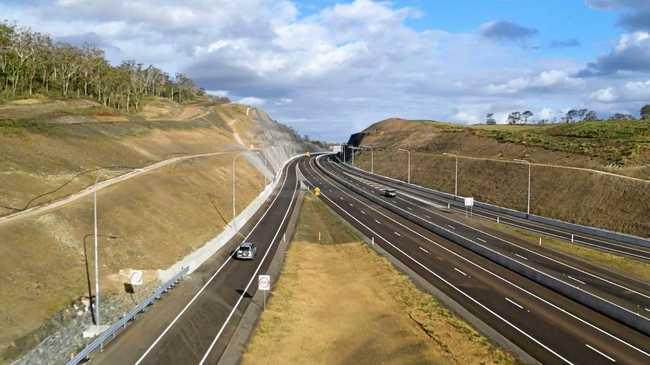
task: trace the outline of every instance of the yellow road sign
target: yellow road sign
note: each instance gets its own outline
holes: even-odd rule
[[[319,196],[320,194],[320,189],[319,187],[315,187],[314,190],[314,192],[315,196]]]

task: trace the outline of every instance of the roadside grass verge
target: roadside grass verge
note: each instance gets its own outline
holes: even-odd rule
[[[646,262],[629,257],[606,252],[601,250],[590,248],[580,244],[572,244],[568,241],[555,238],[550,236],[538,234],[504,224],[500,224],[483,220],[477,221],[482,225],[489,228],[494,231],[500,232],[531,244],[532,245],[537,244],[540,236],[542,237],[542,245],[552,250],[616,272],[646,282],[650,282],[650,265]]]
[[[243,364],[275,364],[298,363],[338,364],[343,363],[366,364],[386,363],[403,364],[511,364],[516,362],[510,354],[492,344],[462,320],[443,307],[431,296],[417,289],[410,279],[396,270],[388,261],[360,242],[350,227],[333,214],[323,202],[309,195],[305,199],[299,220],[296,235],[288,251],[282,274],[275,285],[266,309],[256,327],[242,359]],[[318,243],[318,232],[322,238]]]

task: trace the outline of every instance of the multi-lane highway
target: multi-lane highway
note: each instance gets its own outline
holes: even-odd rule
[[[474,206],[473,212],[476,216],[495,221],[498,216],[501,223],[524,229],[541,234],[559,238],[567,241],[610,252],[625,255],[650,262],[650,248],[631,244],[614,239],[607,239],[568,229],[532,221],[505,214],[499,214],[489,210]],[[449,198],[442,194],[436,193],[426,188],[411,184],[407,184],[384,176],[378,175],[342,164],[341,168],[349,172],[367,179],[393,188],[397,188],[412,195],[441,205],[448,206],[457,211],[465,212],[461,202]]]
[[[229,250],[208,261],[178,288],[168,294],[139,319],[134,322],[99,354],[93,358],[93,362],[109,364],[212,364],[217,363],[224,351],[242,315],[248,306],[257,289],[257,275],[265,273],[280,241],[282,240],[297,199],[298,183],[296,172],[297,160],[287,164],[279,178],[281,182],[269,202],[251,219],[249,224],[241,230],[242,236],[235,238],[229,247],[236,247],[244,241],[254,242],[257,246],[257,258],[250,261],[235,260]]]
[[[563,255],[554,255],[552,251],[514,238],[504,238],[497,232],[492,233],[472,226],[459,215],[444,209],[435,209],[424,200],[400,191],[399,195],[392,199],[379,198],[398,209],[408,218],[427,221],[435,225],[440,229],[469,240],[477,247],[485,247],[530,269],[532,275],[542,275],[556,280],[579,294],[600,299],[613,304],[614,309],[628,311],[631,322],[634,326],[638,321],[650,321],[650,299],[650,285],[597,266]],[[383,187],[366,178],[356,170],[340,168],[340,164],[334,164],[329,160],[323,160],[323,164],[329,167],[350,183],[379,197]]]
[[[472,313],[542,363],[620,363],[643,364],[650,362],[650,340],[648,336],[538,283],[514,272],[454,242],[443,238],[410,219],[409,215],[421,216],[437,225],[445,225],[451,230],[490,242],[490,248],[497,250],[510,250],[509,255],[520,255],[520,262],[547,275],[566,275],[561,278],[568,283],[572,280],[566,274],[586,284],[575,283],[582,290],[603,290],[599,292],[624,307],[626,300],[647,304],[647,287],[634,287],[632,296],[622,295],[623,302],[617,302],[624,290],[616,285],[601,281],[579,267],[569,267],[564,263],[546,259],[534,251],[515,247],[499,241],[498,237],[493,237],[434,215],[434,211],[406,199],[389,201],[400,209],[388,209],[374,199],[368,199],[365,194],[379,195],[366,180],[356,178],[334,166],[324,156],[318,164],[312,159],[301,161],[299,167],[311,187],[320,187],[323,200],[345,219],[368,237],[373,237],[375,242]],[[642,312],[649,308],[641,307]]]

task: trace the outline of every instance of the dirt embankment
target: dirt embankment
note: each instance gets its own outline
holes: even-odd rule
[[[593,155],[574,153],[510,142],[503,142],[468,128],[444,124],[391,120],[371,126],[365,132],[360,144],[376,146],[374,166],[377,173],[405,180],[407,176],[407,154],[396,149],[403,148],[412,150],[411,161],[412,166],[411,175],[412,182],[446,192],[454,193],[455,163],[454,157],[441,155],[447,153],[475,157],[479,159],[459,158],[458,181],[458,195],[472,196],[479,200],[523,211],[527,208],[528,169],[524,164],[512,163],[512,159],[524,159],[537,163],[582,167],[631,175],[641,178],[648,178],[646,171],[650,170],[650,150],[641,147],[635,161],[620,168],[610,167],[597,150]],[[650,236],[650,183],[586,171],[534,165],[531,176],[531,213],[572,222],[605,228],[646,237]],[[366,151],[360,153],[355,161],[359,167],[370,170],[370,153]]]
[[[243,357],[242,364],[348,364],[422,364],[510,364],[516,362],[509,354],[491,344],[465,323],[442,307],[430,296],[418,290],[409,279],[395,270],[390,263],[359,242],[350,229],[321,202],[308,195],[303,206],[296,236],[289,249],[282,273]]]
[[[137,168],[177,156],[219,152],[223,154],[182,161],[153,170],[100,190],[98,196],[101,278],[106,295],[125,290],[118,272],[131,268],[153,271],[166,268],[221,232],[227,220],[232,218],[231,198],[232,152],[243,148],[234,137],[234,132],[218,114],[224,109],[242,110],[229,105],[205,101],[181,106],[159,98],[152,101],[155,110],[146,106],[140,115],[117,115],[122,121],[105,121],[111,112],[80,101],[41,101],[3,105],[8,112],[0,120],[0,215],[15,213],[27,208],[44,205],[75,193],[93,184],[98,173],[101,180],[127,173],[123,168]],[[0,223],[0,274],[4,279],[0,285],[2,329],[0,333],[0,363],[14,359],[39,342],[48,332],[41,324],[79,298],[88,295],[88,280],[94,283],[92,259],[92,194],[52,210]],[[237,210],[241,211],[263,188],[264,178],[253,164],[242,158],[237,161]],[[251,122],[240,130],[261,128]],[[233,116],[247,118],[244,112],[233,112]],[[87,265],[91,277],[86,276]]]

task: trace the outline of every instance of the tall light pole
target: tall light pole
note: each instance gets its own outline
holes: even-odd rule
[[[360,146],[363,148],[369,148],[371,151],[371,173],[375,174],[374,173],[374,150],[373,146],[365,145],[367,146]]]
[[[407,154],[407,158],[408,162],[407,166],[407,183],[409,183],[410,185],[411,179],[411,154],[409,150],[400,148],[399,147],[398,151],[406,152]]]
[[[95,322],[96,326],[100,326],[100,298],[99,275],[99,268],[98,261],[99,263],[98,240],[97,210],[97,184],[100,176],[98,172],[94,185],[95,189],[93,195],[93,208],[94,230],[94,257],[95,279]]]
[[[521,159],[517,159],[513,160],[515,161],[528,164],[528,183],[527,204],[527,215],[530,215],[531,199],[531,168],[532,164],[529,161]]]
[[[454,195],[457,196],[458,196],[458,156],[454,154],[447,153],[443,153],[443,155],[456,157],[455,158],[455,184]]]
[[[233,223],[236,216],[236,180],[235,165],[237,158],[241,156],[244,153],[250,151],[260,151],[260,149],[258,148],[252,148],[237,152],[233,158],[232,167],[232,208],[233,216],[232,214]]]

